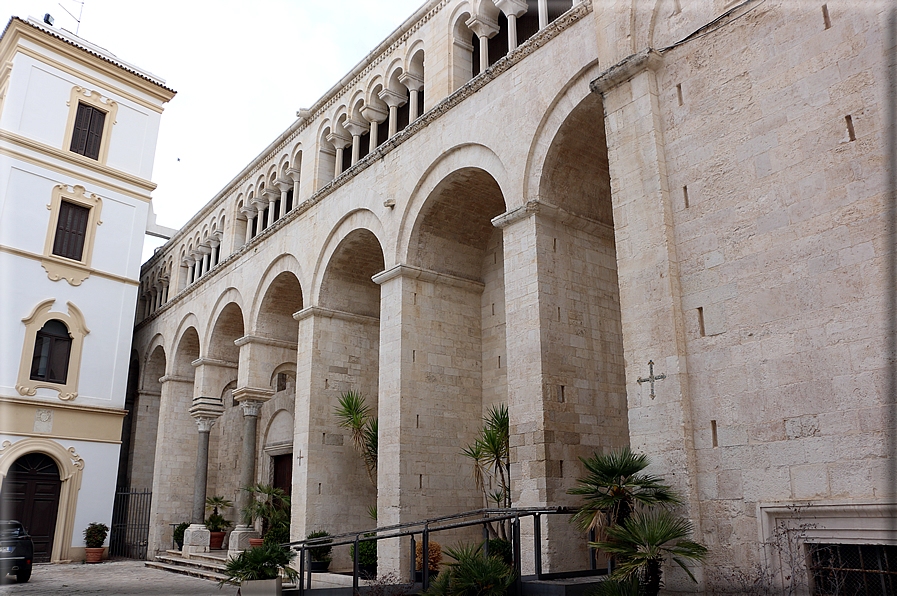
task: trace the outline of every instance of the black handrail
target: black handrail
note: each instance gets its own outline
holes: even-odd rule
[[[565,507],[544,508],[540,507],[499,509],[488,508],[412,522],[408,522],[319,538],[301,540],[288,543],[289,547],[300,552],[300,580],[298,584],[300,596],[304,594],[305,589],[311,589],[311,573],[309,565],[307,582],[303,581],[306,552],[311,548],[324,544],[332,546],[354,545],[353,576],[353,593],[358,593],[359,571],[358,560],[361,542],[411,536],[411,579],[413,580],[416,566],[415,535],[421,534],[423,555],[422,574],[422,587],[425,591],[429,586],[428,546],[430,533],[480,525],[484,528],[485,556],[488,556],[488,523],[511,520],[511,537],[514,568],[516,572],[515,593],[519,596],[522,592],[521,569],[521,548],[520,519],[531,516],[534,520],[534,561],[537,580],[547,576],[542,571],[541,546],[541,519],[543,515],[571,515],[578,510]],[[570,576],[601,575],[607,571],[595,569],[593,562],[589,571],[570,572]],[[561,577],[565,574],[551,573],[552,578]]]

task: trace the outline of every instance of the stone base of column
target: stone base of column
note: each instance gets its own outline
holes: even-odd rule
[[[192,524],[184,531],[184,539],[182,553],[187,559],[192,554],[205,553],[209,552],[210,538],[210,531],[202,524]]]
[[[227,558],[230,559],[235,557],[245,550],[250,548],[249,540],[255,538],[261,538],[260,533],[251,527],[243,525],[239,525],[232,530],[229,536],[229,540]]]

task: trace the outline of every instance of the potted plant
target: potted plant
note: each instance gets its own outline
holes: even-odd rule
[[[103,545],[106,539],[109,528],[105,524],[97,522],[91,522],[84,531],[84,535],[86,546],[86,563],[96,563],[101,562],[104,550]]]
[[[282,582],[281,575],[285,576],[294,583],[298,580],[298,573],[289,566],[296,553],[290,549],[274,544],[267,544],[263,546],[252,548],[227,561],[224,571],[227,579],[220,582],[219,586],[229,583],[240,584],[240,595],[245,596],[267,596],[271,595],[282,596]]]
[[[205,521],[205,526],[210,532],[210,549],[221,549],[226,534],[226,530],[232,525],[230,521],[224,518],[219,512],[219,508],[233,507],[233,503],[221,496],[215,496],[206,498],[206,511],[213,511]]]
[[[307,540],[311,541],[312,546],[309,547],[310,567],[310,572],[326,572],[331,561],[332,539],[329,539],[330,533],[326,531],[315,531],[307,535]]]
[[[428,542],[428,574],[431,579],[438,575],[442,558],[442,551],[441,546],[437,541],[430,539]],[[419,582],[423,582],[423,541],[418,541],[415,547],[415,581]]]
[[[369,541],[359,541],[358,564],[359,574],[365,578],[372,579],[376,578],[377,572],[377,544],[374,539]],[[350,555],[353,561],[355,560],[355,545],[353,544],[350,549]],[[373,537],[374,533],[367,533],[363,537]]]
[[[176,545],[178,550],[182,550],[185,530],[190,526],[189,522],[182,522],[176,526],[173,532],[173,539]]]
[[[281,489],[269,485],[257,484],[253,486],[242,488],[251,495],[242,511],[243,520],[246,525],[253,525],[256,520],[260,520],[262,538],[267,533],[269,529],[278,525],[289,525],[291,513],[290,509],[291,505],[289,496]],[[254,543],[250,538],[250,544],[256,546],[261,544],[261,539]]]

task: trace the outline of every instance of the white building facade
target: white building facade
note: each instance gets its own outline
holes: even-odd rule
[[[117,477],[130,349],[142,246],[151,209],[152,169],[161,112],[174,93],[162,80],[71,34],[31,19],[11,18],[0,40],[0,301],[0,471],[4,519],[20,519],[34,536],[37,560],[82,560],[84,530],[91,521],[110,525]]]

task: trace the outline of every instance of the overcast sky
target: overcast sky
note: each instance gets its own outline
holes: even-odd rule
[[[312,105],[369,52],[423,4],[425,0],[147,0],[85,0],[78,36],[110,51],[119,58],[163,78],[177,93],[163,114],[152,180],[159,185],[152,195],[158,224],[178,229],[295,120],[296,110]],[[54,26],[75,32],[78,23],[62,7],[78,17],[82,4],[73,0],[1,0],[3,27],[10,16],[42,18],[48,12],[55,18]],[[144,259],[163,241],[147,236]]]

